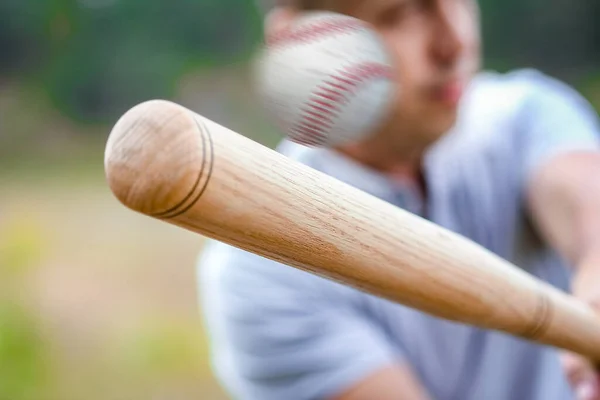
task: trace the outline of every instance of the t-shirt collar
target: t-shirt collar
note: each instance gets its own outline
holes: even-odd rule
[[[332,149],[319,149],[318,151],[323,153],[323,159],[327,161],[323,163],[320,169],[339,180],[351,185],[374,196],[388,200],[396,196],[399,191],[403,190],[403,186],[401,182],[393,181],[382,173],[365,165],[361,164],[347,156]]]

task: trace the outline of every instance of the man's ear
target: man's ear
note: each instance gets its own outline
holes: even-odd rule
[[[272,37],[273,36],[288,28],[297,15],[298,11],[290,7],[277,7],[269,11],[264,20],[264,34],[266,38]]]

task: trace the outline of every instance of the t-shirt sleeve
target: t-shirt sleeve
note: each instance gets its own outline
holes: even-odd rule
[[[579,150],[599,150],[600,131],[597,113],[586,99],[575,90],[566,84],[547,78],[539,77],[536,82],[534,89],[527,99],[521,113],[516,130],[519,134],[517,141],[518,150],[523,152],[522,166],[523,170],[522,178],[526,181],[537,168],[557,155]]]
[[[345,389],[368,375],[398,359],[398,351],[392,349],[384,335],[353,305],[351,299],[342,294],[344,290],[335,283],[263,258],[221,245],[203,256],[199,264],[201,280],[200,287],[211,345],[214,370],[224,386],[238,400],[297,400],[324,399]]]

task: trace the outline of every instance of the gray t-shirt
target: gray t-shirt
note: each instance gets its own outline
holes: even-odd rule
[[[504,334],[442,320],[217,242],[210,242],[199,260],[199,292],[212,347],[212,359],[216,375],[234,398],[246,400],[297,400],[324,399],[345,389],[378,369],[395,362],[408,362],[435,400],[570,400],[574,397],[559,365],[556,349],[541,346]],[[278,149],[290,157],[467,237],[536,276],[566,291],[569,286],[569,271],[558,256],[542,242],[535,232],[524,208],[524,189],[533,170],[556,154],[578,149],[599,149],[597,115],[585,100],[569,87],[533,70],[521,70],[508,74],[483,73],[476,78],[464,99],[457,125],[429,151],[424,162],[429,194],[426,205],[410,186],[391,182],[381,175],[329,150],[307,148],[284,141]]]

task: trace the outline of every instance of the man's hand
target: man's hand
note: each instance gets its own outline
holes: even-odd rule
[[[599,365],[594,365],[588,360],[577,355],[568,353],[564,353],[562,357],[563,366],[568,377],[569,381],[575,390],[577,400],[581,399],[600,400],[600,374]],[[600,281],[600,251],[597,250],[589,252],[581,258],[572,285],[572,291],[574,296],[583,302],[591,306],[600,318]]]
[[[577,400],[600,400],[600,371],[597,364],[595,367],[590,361],[578,355],[564,352],[561,358],[562,364],[569,381],[574,388]],[[600,274],[598,266],[600,263],[599,251],[594,251],[589,253],[580,260],[572,287],[573,295],[583,302],[590,305],[597,313],[600,319],[600,285],[598,285]]]
[[[600,400],[600,365],[594,365],[587,359],[579,355],[564,351],[561,355],[561,360],[564,370],[569,382],[575,391],[575,400]],[[579,299],[588,304],[597,312],[600,319],[600,287],[597,285],[590,285],[588,280],[592,277],[585,273],[591,271],[590,266],[583,265],[579,269],[580,273],[574,283],[574,293]],[[590,282],[597,282],[597,280],[593,280]]]
[[[588,360],[576,354],[564,351],[561,355],[561,361],[569,382],[573,388],[576,400],[600,400],[600,374]]]

